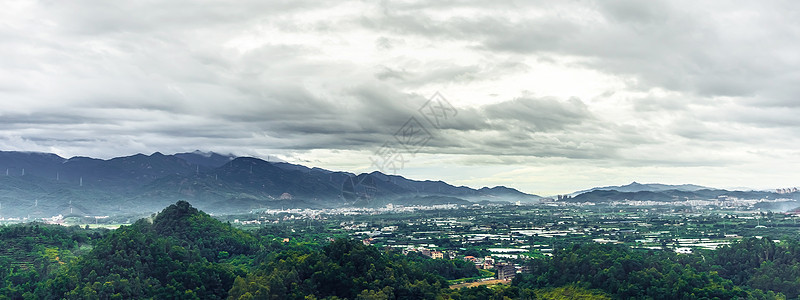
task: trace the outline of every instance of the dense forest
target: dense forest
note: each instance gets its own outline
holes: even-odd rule
[[[685,256],[667,251],[631,249],[620,245],[576,244],[557,249],[552,257],[530,260],[530,272],[518,275],[510,285],[451,290],[447,280],[476,276],[478,272],[472,264],[459,260],[435,260],[419,255],[407,256],[346,239],[332,240],[323,244],[302,242],[285,242],[269,228],[250,232],[241,230],[221,222],[181,201],[153,216],[113,231],[33,223],[0,227],[0,299],[355,299],[726,299],[739,298],[762,299],[796,299],[800,294],[800,241],[749,238],[715,250]]]

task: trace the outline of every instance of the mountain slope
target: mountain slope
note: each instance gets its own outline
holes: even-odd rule
[[[348,205],[374,205],[381,203],[424,205],[428,196],[454,197],[451,202],[472,201],[535,201],[539,196],[526,194],[512,188],[500,187],[475,189],[463,186],[454,186],[442,181],[414,180],[395,175],[388,175],[378,172],[356,174],[248,157],[235,157],[199,151],[166,155],[157,152],[150,155],[139,154],[109,159],[82,157],[62,158],[56,154],[0,151],[0,171],[7,168],[9,175],[0,177],[0,217],[47,217],[60,214],[99,215],[150,212],[180,200],[190,201],[199,208],[214,213],[235,213],[264,208],[299,207],[327,208]]]
[[[183,160],[192,165],[200,166],[203,169],[211,169],[220,167],[224,165],[237,157],[233,155],[223,155],[218,153],[212,152],[203,152],[197,149],[196,151],[184,153],[177,153],[172,155]]]

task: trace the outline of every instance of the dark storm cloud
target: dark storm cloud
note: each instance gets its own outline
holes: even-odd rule
[[[470,154],[485,154],[499,156],[561,157],[579,159],[621,158],[618,150],[640,145],[658,142],[636,128],[614,124],[597,118],[580,99],[574,98],[563,100],[552,98],[538,98],[526,96],[506,101],[460,111],[458,116],[450,121],[439,131],[434,131],[434,137],[423,151],[431,153]]]
[[[420,152],[499,156],[498,162],[544,157],[582,159],[614,164],[678,163],[685,165],[708,161],[714,149],[748,152],[752,141],[790,150],[800,133],[795,116],[800,112],[798,25],[798,8],[793,2],[739,2],[593,1],[553,2],[417,1],[373,3],[284,1],[206,2],[56,2],[33,3],[13,2],[0,15],[0,118],[0,147],[6,149],[50,151],[106,157],[137,152],[219,149],[248,154],[254,149],[373,151],[385,142],[394,140],[394,134],[438,89],[451,98],[459,113],[434,132],[434,138]],[[537,62],[567,69],[583,69],[612,78],[603,95],[570,97],[571,85],[559,97],[530,91],[524,83],[534,82]],[[469,94],[458,89],[488,85],[486,94]],[[735,154],[713,163],[737,161]],[[506,86],[506,79],[524,84]],[[576,91],[584,83],[575,78]]]
[[[488,121],[501,123],[503,127],[513,126],[526,131],[537,132],[543,132],[563,129],[568,126],[573,125],[578,125],[593,118],[585,104],[578,99],[573,98],[563,102],[549,98],[541,99],[520,98],[492,105],[486,107],[485,112],[488,117]],[[512,128],[501,128],[511,131]]]
[[[447,9],[433,10],[427,7],[385,4],[382,15],[362,20],[363,24],[380,30],[425,36],[435,39],[478,41],[480,47],[488,51],[509,51],[518,53],[571,55],[585,58],[584,65],[608,72],[633,76],[639,80],[642,88],[660,87],[702,95],[715,96],[764,96],[764,101],[782,105],[797,106],[796,93],[785,93],[780,91],[793,88],[797,78],[791,75],[800,65],[798,44],[800,20],[800,10],[794,3],[782,1],[774,3],[738,2],[734,4],[719,2],[696,3],[665,1],[592,1],[588,2],[531,3],[517,8],[523,12],[508,18],[510,8],[505,5],[480,7],[487,13],[470,16],[457,15],[443,18]],[[524,15],[526,10],[537,11],[541,14]]]

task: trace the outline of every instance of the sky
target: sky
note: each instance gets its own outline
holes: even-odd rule
[[[301,1],[49,1],[3,0],[0,28],[0,150],[53,152],[64,157],[83,156],[106,158],[159,151],[166,154],[197,150],[280,159],[294,163],[359,173],[379,170],[416,179],[430,179],[474,187],[504,185],[537,195],[554,195],[599,186],[655,182],[671,184],[689,183],[722,188],[776,188],[800,186],[800,5],[795,1]]]

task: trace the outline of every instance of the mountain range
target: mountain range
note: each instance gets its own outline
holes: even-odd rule
[[[642,191],[656,192],[672,190],[683,191],[696,191],[706,189],[710,189],[712,188],[691,184],[671,185],[654,183],[646,184],[642,184],[635,181],[627,185],[619,186],[595,187],[590,189],[578,191],[571,194],[573,196],[598,190],[602,190],[624,192],[644,192]]]
[[[156,211],[169,204],[183,199],[206,211],[218,214],[241,213],[255,209],[276,208],[329,208],[353,206],[383,206],[390,203],[404,205],[447,204],[464,204],[470,201],[509,201],[536,202],[540,197],[502,186],[478,189],[452,185],[442,181],[422,181],[376,172],[357,174],[304,166],[285,162],[199,151],[167,155],[157,152],[150,155],[139,154],[103,160],[87,157],[64,158],[52,153],[0,151],[0,217],[46,217],[58,215],[100,216],[104,215],[145,213]]]
[[[636,201],[645,201],[668,202],[691,200],[732,199],[765,199],[773,201],[758,204],[758,207],[774,211],[784,211],[798,206],[797,202],[800,198],[800,192],[782,193],[752,190],[746,191],[734,191],[723,189],[718,189],[689,184],[677,185],[653,184],[642,184],[635,182],[628,185],[620,186],[599,187],[577,192],[561,199],[562,201],[583,203],[587,202],[594,203]]]
[[[97,216],[128,214],[148,214],[176,201],[187,200],[197,207],[214,214],[232,214],[272,208],[308,208],[379,207],[389,204],[406,205],[467,204],[475,202],[511,202],[536,203],[540,197],[503,186],[476,189],[463,186],[455,186],[442,181],[418,180],[376,172],[357,174],[256,158],[197,151],[167,155],[157,152],[150,155],[139,154],[109,159],[82,157],[64,158],[52,153],[0,151],[0,218],[21,217],[47,217],[56,215]],[[688,184],[678,185],[632,183],[627,185],[598,187],[573,193],[562,199],[567,202],[656,201],[673,201],[703,199],[716,199],[723,196],[745,199],[781,199],[800,200],[800,192],[780,194],[766,191],[731,191]]]

